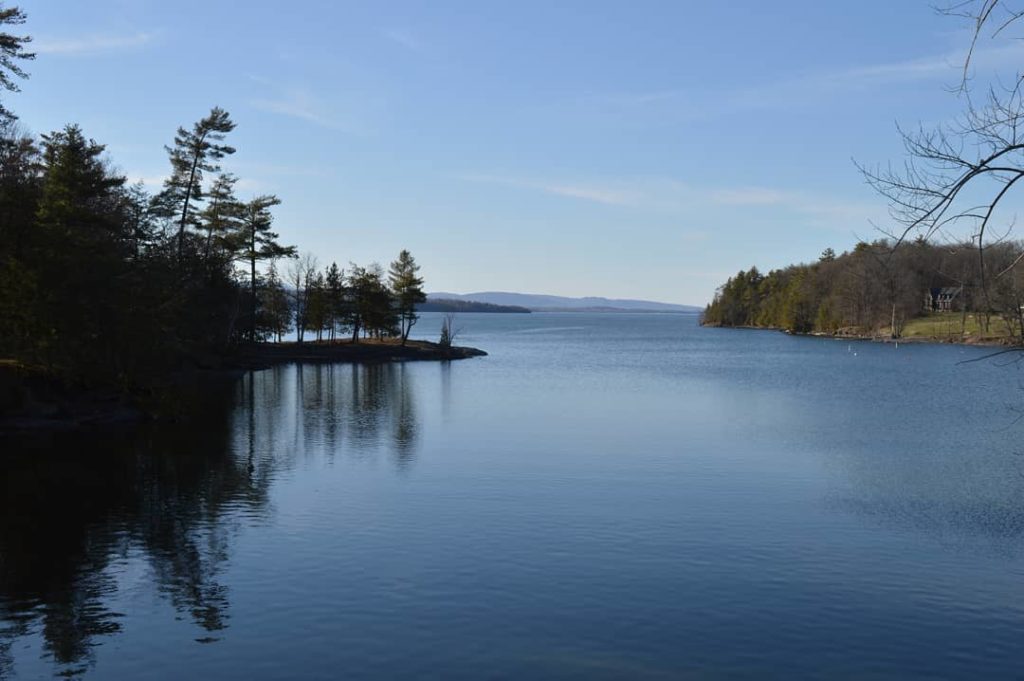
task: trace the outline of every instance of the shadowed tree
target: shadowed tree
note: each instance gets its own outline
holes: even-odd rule
[[[292,290],[294,322],[297,335],[297,341],[301,344],[304,340],[304,334],[308,324],[309,295],[313,278],[315,277],[318,266],[317,258],[312,253],[304,253],[293,261],[287,272],[287,281]]]
[[[0,251],[15,258],[22,256],[30,236],[40,187],[41,160],[39,147],[34,140],[22,131],[15,121],[0,121]]]
[[[325,279],[325,290],[327,301],[327,313],[329,329],[329,339],[333,342],[336,338],[336,333],[344,315],[344,302],[345,291],[343,270],[339,269],[336,263],[332,263],[326,272]]]
[[[261,292],[260,299],[260,311],[261,329],[280,343],[282,337],[291,327],[291,310],[286,291],[278,273],[275,261],[271,260]]]
[[[141,180],[123,190],[122,207],[127,234],[131,245],[132,257],[138,259],[142,254],[143,249],[156,240],[156,233],[150,198]]]
[[[284,257],[296,257],[296,250],[294,246],[282,246],[277,241],[279,235],[271,230],[273,219],[271,208],[280,204],[280,200],[274,195],[263,195],[253,199],[244,205],[242,224],[244,243],[240,256],[250,264],[250,290],[251,300],[250,341],[256,341],[256,328],[258,299],[257,294],[257,261],[272,260]]]
[[[17,62],[21,60],[33,60],[36,54],[25,51],[25,47],[33,39],[29,36],[18,36],[5,32],[0,32],[0,87],[8,91],[16,92],[20,89],[13,77],[27,79],[27,74],[23,71]],[[0,4],[0,26],[9,25],[23,25],[26,20],[26,14],[18,7],[5,8]],[[0,103],[0,119],[10,120],[17,117]]]
[[[178,227],[178,258],[183,258],[185,233],[190,218],[189,211],[191,203],[203,200],[202,178],[204,172],[219,172],[220,168],[216,161],[235,152],[234,148],[223,143],[225,136],[236,127],[228,112],[215,106],[209,115],[194,124],[191,131],[179,126],[173,147],[165,147],[170,157],[172,168],[172,176],[166,180],[164,192],[168,204],[180,212]]]
[[[125,259],[131,247],[119,219],[120,192],[125,180],[112,174],[103,160],[104,146],[86,138],[79,127],[71,125],[61,131],[42,136],[43,144],[44,175],[37,217],[41,240],[32,253],[38,264],[39,281],[45,283],[46,291],[41,312],[49,330],[49,342],[44,352],[49,361],[81,373],[106,370],[104,366],[116,366],[120,358],[114,348],[118,342],[116,328],[127,292],[121,281],[126,273]]]
[[[353,342],[358,341],[360,331],[367,335],[379,338],[396,334],[398,321],[391,293],[384,281],[384,270],[377,262],[367,267],[363,267],[352,264],[349,270],[348,285],[351,301],[351,320],[353,331]]]
[[[201,226],[206,232],[204,258],[208,265],[212,264],[210,259],[216,255],[226,256],[225,260],[241,247],[242,219],[245,208],[235,196],[234,187],[239,178],[229,173],[220,174],[209,189],[207,205],[199,216]]]
[[[328,328],[328,324],[330,320],[330,304],[328,290],[324,274],[317,271],[310,281],[308,300],[307,328],[316,334],[316,342],[322,341],[324,329]]]

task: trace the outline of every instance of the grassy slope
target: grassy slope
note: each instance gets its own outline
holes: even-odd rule
[[[938,312],[910,320],[905,325],[902,336],[905,339],[914,339],[956,342],[993,343],[1009,342],[1009,334],[1006,324],[1000,319],[993,316],[987,334],[982,328],[980,315],[968,313],[965,322],[960,312]],[[888,335],[889,329],[884,329],[882,335]]]

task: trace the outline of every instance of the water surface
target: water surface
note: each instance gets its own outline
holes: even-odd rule
[[[1024,393],[1016,365],[961,362],[987,353],[979,348],[841,342],[761,332],[701,328],[687,315],[460,315],[461,342],[486,349],[491,356],[467,361],[366,366],[286,366],[256,373],[204,396],[200,420],[131,433],[41,437],[3,444],[0,531],[0,678],[324,678],[1015,678],[1024,666],[1024,465],[1019,444]],[[441,318],[426,314],[415,332],[434,339]]]

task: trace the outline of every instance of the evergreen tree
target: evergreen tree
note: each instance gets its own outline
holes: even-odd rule
[[[394,299],[399,322],[399,328],[402,344],[405,345],[412,327],[418,319],[415,306],[426,301],[426,295],[423,290],[423,279],[417,275],[420,268],[409,251],[403,249],[400,253],[398,259],[391,263],[389,271],[389,283]]]
[[[256,340],[257,290],[257,262],[263,260],[271,260],[283,257],[294,257],[296,253],[295,246],[281,246],[277,241],[279,235],[271,230],[273,219],[271,208],[280,204],[280,200],[274,195],[263,195],[253,199],[244,206],[242,224],[244,243],[239,256],[250,264],[250,289],[251,305],[250,340]]]
[[[26,134],[12,121],[0,121],[0,252],[17,259],[23,256],[31,238],[40,191],[42,170],[40,149],[34,140]]]
[[[357,341],[360,333],[378,338],[397,334],[398,318],[393,305],[393,298],[390,291],[384,282],[384,272],[379,264],[374,263],[367,267],[352,265],[348,278],[351,303],[353,341]]]
[[[118,338],[117,320],[122,319],[127,296],[125,257],[131,244],[118,216],[119,192],[126,179],[111,174],[103,160],[104,147],[85,137],[79,127],[72,125],[61,131],[42,136],[44,172],[37,216],[37,227],[41,238],[31,255],[36,264],[38,281],[45,284],[41,314],[49,333],[40,346],[48,363],[66,369],[90,373],[102,371],[105,363],[115,366],[121,360],[113,350]],[[78,355],[77,367],[70,357]]]
[[[291,311],[286,291],[278,273],[275,261],[271,260],[263,286],[260,292],[260,330],[280,342],[283,335],[291,329]]]
[[[35,58],[35,54],[24,51],[26,46],[33,39],[28,36],[17,36],[4,32],[0,32],[0,87],[8,91],[16,92],[20,89],[13,77],[24,79],[27,75],[16,61],[21,60],[31,60]],[[18,7],[4,8],[0,5],[0,26],[7,25],[21,25],[26,22],[26,14]],[[17,117],[0,103],[0,119],[10,120]]]
[[[336,333],[344,318],[345,308],[345,297],[344,272],[338,268],[337,263],[332,263],[326,272],[325,281],[325,291],[327,299],[329,338],[333,342],[336,338]]]
[[[124,189],[122,196],[122,208],[124,215],[124,221],[133,258],[140,258],[144,249],[156,241],[156,232],[150,198],[142,181],[138,182]]]
[[[204,259],[208,266],[214,266],[213,258],[226,262],[231,258],[236,251],[243,247],[243,224],[242,220],[246,207],[235,197],[234,188],[239,178],[229,173],[220,174],[210,188],[207,198],[207,205],[198,217],[201,227],[206,233],[204,252]]]
[[[306,320],[308,329],[316,334],[317,343],[323,340],[323,332],[326,328],[330,317],[329,306],[329,301],[324,273],[316,272],[311,279],[309,288],[307,314]]]
[[[215,173],[221,171],[217,161],[235,152],[233,147],[223,144],[226,135],[236,127],[228,112],[215,106],[209,115],[194,124],[191,131],[179,126],[173,147],[165,147],[169,155],[172,167],[172,174],[165,183],[163,204],[169,208],[173,207],[179,212],[177,245],[179,259],[184,257],[186,227],[191,224],[189,211],[192,203],[202,201],[204,197],[202,184],[203,172]]]

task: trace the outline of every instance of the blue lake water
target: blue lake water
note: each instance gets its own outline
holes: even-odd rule
[[[201,397],[202,419],[129,433],[41,437],[4,444],[0,537],[0,677],[288,679],[379,678],[1019,678],[1024,672],[1024,393],[1019,367],[1007,361],[962,362],[990,352],[972,347],[855,343],[743,330],[703,329],[688,315],[463,315],[459,342],[488,350],[489,357],[444,364],[289,366],[258,372]],[[436,339],[441,316],[426,314],[413,334]]]

